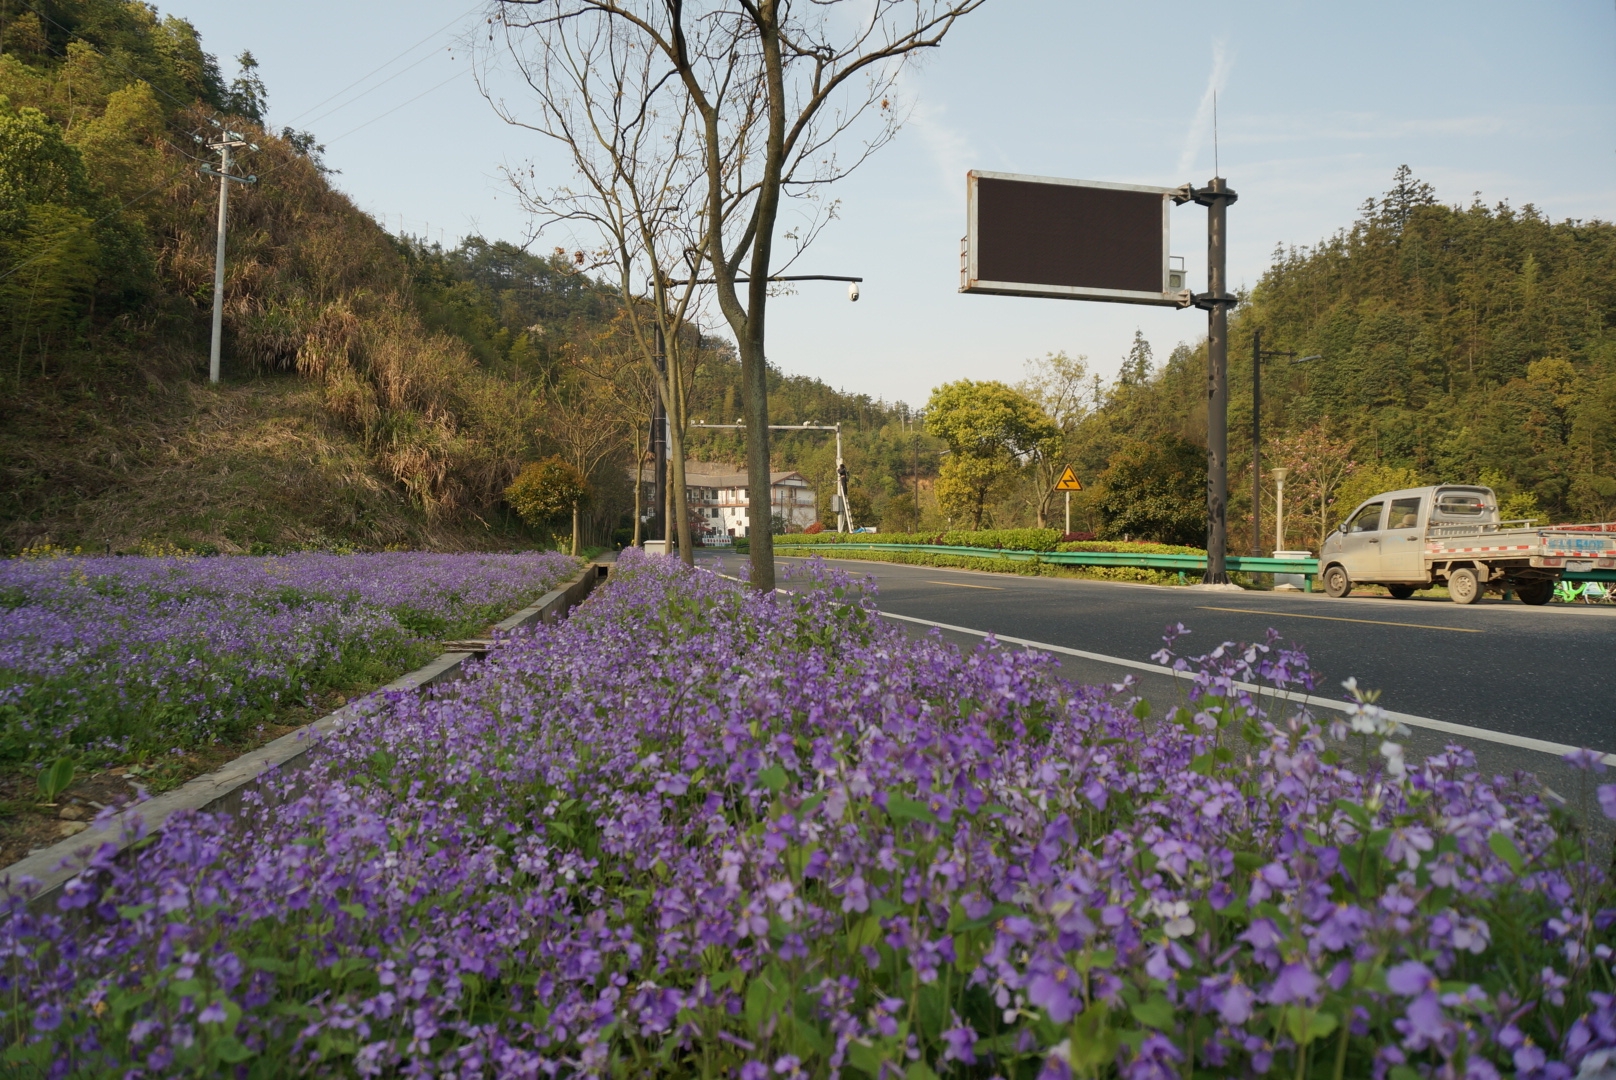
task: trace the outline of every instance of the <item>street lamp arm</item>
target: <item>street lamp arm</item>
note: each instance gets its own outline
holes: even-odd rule
[[[864,279],[859,276],[819,275],[776,275],[765,279],[772,282],[805,281],[832,281],[854,283],[861,283]],[[715,278],[700,278],[699,279],[669,280],[664,281],[664,286],[683,286],[691,284],[715,284]],[[736,284],[749,283],[749,278],[737,276]]]

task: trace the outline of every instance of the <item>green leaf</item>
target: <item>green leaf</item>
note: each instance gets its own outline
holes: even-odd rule
[[[37,781],[40,792],[48,802],[52,802],[71,785],[75,772],[73,760],[66,756],[62,756],[40,773]]]
[[[1149,718],[1151,711],[1151,707],[1147,699],[1141,698],[1133,705],[1132,713],[1136,719],[1143,721]]]
[[[877,1048],[859,1041],[854,1041],[848,1045],[848,1060],[856,1068],[870,1077],[877,1077],[881,1074],[886,1058]]]
[[[879,918],[871,913],[861,920],[846,937],[846,947],[849,954],[855,954],[864,947],[875,943],[880,939],[882,931]]]
[[[939,1080],[936,1073],[923,1061],[912,1062],[905,1073],[905,1080]]]
[[[211,1051],[218,1060],[233,1064],[243,1062],[255,1056],[254,1052],[248,1048],[232,1035],[227,1034],[218,1037],[211,1043]]]
[[[354,918],[364,920],[369,919],[369,913],[363,905],[355,903],[348,903],[341,905],[340,910],[348,914]]]
[[[1494,853],[1508,864],[1515,875],[1521,875],[1525,866],[1524,858],[1514,840],[1506,833],[1499,831],[1494,831],[1488,838],[1488,845]]]
[[[789,775],[780,765],[776,764],[760,772],[757,777],[757,783],[771,791],[777,793],[783,790],[789,783]]]
[[[934,813],[923,803],[896,795],[888,795],[886,809],[889,816],[896,820],[919,820],[934,824],[938,821]]]
[[[1338,1020],[1333,1014],[1292,1006],[1286,1010],[1285,1025],[1292,1037],[1298,1044],[1303,1046],[1327,1036],[1337,1028]]]
[[[1130,1010],[1135,1019],[1145,1026],[1161,1030],[1165,1030],[1171,1027],[1174,1019],[1174,1009],[1164,996],[1154,995],[1148,999],[1132,1006]]]
[[[761,1033],[767,1021],[778,1015],[788,1000],[790,987],[790,980],[777,964],[770,964],[765,970],[753,979],[747,989],[744,1001],[745,1017],[752,1032]]]

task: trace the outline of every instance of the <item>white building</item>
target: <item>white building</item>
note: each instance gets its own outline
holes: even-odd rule
[[[744,470],[726,464],[686,461],[687,500],[695,532],[710,536],[746,537],[751,526],[747,476]],[[818,520],[816,491],[797,471],[776,471],[771,473],[771,513],[785,519],[788,529],[801,530]],[[655,499],[654,481],[647,481],[643,505],[651,508]]]

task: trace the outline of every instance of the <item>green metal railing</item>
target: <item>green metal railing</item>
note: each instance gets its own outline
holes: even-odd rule
[[[1206,570],[1206,555],[1197,553],[1156,554],[1127,552],[1063,551],[1041,552],[931,544],[913,544],[866,542],[848,542],[831,544],[781,544],[776,547],[779,554],[807,553],[822,549],[910,552],[998,559],[1016,562],[1040,562],[1053,565],[1123,567],[1185,572]],[[1316,559],[1288,559],[1268,557],[1227,556],[1227,569],[1251,573],[1270,573],[1299,575],[1305,579],[1310,590],[1318,572]],[[1616,569],[1596,569],[1579,572],[1566,571],[1561,575],[1564,580],[1616,582]]]
[[[1001,559],[1017,562],[1040,562],[1052,565],[1126,567],[1171,571],[1205,571],[1206,554],[1177,553],[1159,554],[1125,552],[1063,551],[1042,552],[927,544],[872,543],[840,543],[824,545],[779,545],[776,550],[783,555],[798,549],[808,552],[816,549],[893,551]],[[1317,560],[1229,556],[1225,562],[1230,570],[1259,573],[1277,573],[1301,575],[1310,582],[1317,573]]]

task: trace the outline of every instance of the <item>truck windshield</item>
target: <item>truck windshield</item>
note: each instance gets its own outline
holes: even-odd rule
[[[1378,530],[1383,503],[1376,502],[1363,507],[1355,514],[1349,526],[1349,533],[1358,533],[1373,532]]]
[[[1449,492],[1439,493],[1437,500],[1437,510],[1445,516],[1478,517],[1486,512],[1487,506],[1481,493],[1467,492]]]
[[[1420,510],[1420,498],[1411,498],[1392,500],[1386,526],[1388,530],[1417,528]]]

